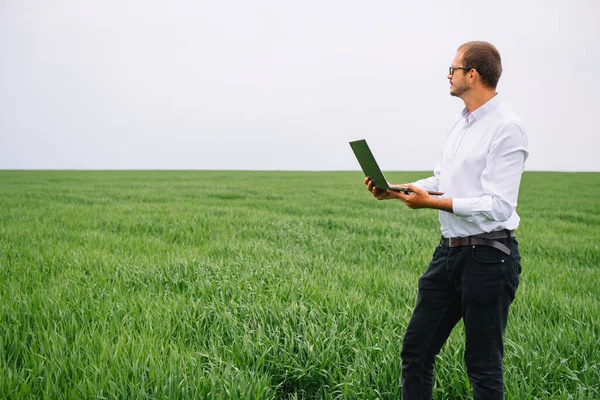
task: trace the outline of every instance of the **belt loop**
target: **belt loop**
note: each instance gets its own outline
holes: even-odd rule
[[[472,239],[470,235],[468,238],[468,245],[471,246],[471,239]]]
[[[511,231],[507,229],[505,229],[505,231],[507,238],[507,243],[511,244]]]

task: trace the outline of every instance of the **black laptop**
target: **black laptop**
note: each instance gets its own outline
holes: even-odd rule
[[[389,184],[385,178],[365,140],[361,139],[362,140],[353,141],[349,142],[352,149],[365,175],[371,179],[374,183],[375,187],[382,190],[392,190],[398,192],[410,193],[412,190],[407,188]],[[442,195],[443,193],[439,192],[427,191],[431,195]]]

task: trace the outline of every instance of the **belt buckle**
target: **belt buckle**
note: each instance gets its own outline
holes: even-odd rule
[[[460,240],[460,238],[449,238],[449,247],[455,247],[459,246]]]

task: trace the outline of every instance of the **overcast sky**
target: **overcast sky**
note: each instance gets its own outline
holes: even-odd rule
[[[504,71],[497,91],[522,116],[529,136],[530,154],[527,170],[600,171],[600,23],[600,2],[596,0],[513,0],[498,2],[449,1],[257,0],[250,1],[0,0],[0,169],[198,169],[359,170],[347,141],[366,138],[384,170],[432,170],[437,162],[450,121],[464,107],[461,100],[448,95],[447,71],[458,46],[469,40],[487,40],[496,45],[502,55]]]

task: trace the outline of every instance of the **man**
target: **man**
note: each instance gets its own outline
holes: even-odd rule
[[[459,47],[449,70],[450,94],[464,101],[465,109],[454,120],[448,133],[441,157],[433,176],[404,186],[412,190],[410,194],[379,190],[367,176],[364,183],[377,199],[399,199],[412,209],[430,208],[439,210],[442,238],[426,271],[419,279],[417,302],[404,338],[402,353],[402,387],[404,399],[432,399],[434,360],[453,328],[462,317],[466,332],[465,361],[475,400],[503,399],[503,336],[506,327],[509,307],[514,298],[519,281],[520,257],[514,232],[519,224],[519,217],[515,211],[522,172],[528,155],[526,134],[520,118],[497,96],[496,87],[502,71],[500,55],[494,46],[486,42],[468,42]],[[445,195],[438,197],[430,196],[426,191],[442,191]]]

